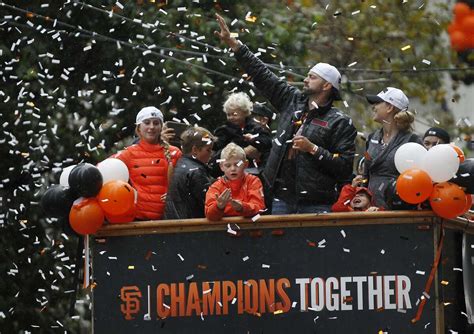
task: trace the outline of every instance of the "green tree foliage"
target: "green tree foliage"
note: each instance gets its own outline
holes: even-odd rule
[[[59,329],[79,331],[79,320],[69,317],[69,301],[75,299],[73,281],[79,269],[75,265],[77,237],[63,233],[63,222],[45,217],[39,206],[41,196],[50,184],[58,183],[61,168],[84,161],[96,163],[121,148],[133,136],[135,115],[142,106],[155,105],[164,111],[167,120],[176,119],[212,129],[225,120],[221,105],[230,90],[245,90],[256,100],[261,98],[230,54],[212,33],[219,28],[213,17],[216,12],[225,16],[233,32],[265,61],[273,66],[277,75],[298,85],[314,62],[325,61],[340,67],[345,75],[345,102],[340,108],[352,115],[360,130],[370,123],[362,96],[367,92],[378,92],[383,86],[392,85],[405,89],[410,97],[418,97],[423,101],[441,102],[444,98],[439,73],[414,71],[449,65],[449,49],[439,37],[450,15],[445,7],[430,10],[415,1],[331,1],[330,6],[322,2],[240,1],[97,1],[10,1],[0,7],[0,76],[1,80],[0,183],[0,242],[3,247],[0,253],[0,331],[7,333],[27,331],[49,332]],[[84,320],[91,317],[77,303],[74,313]]]

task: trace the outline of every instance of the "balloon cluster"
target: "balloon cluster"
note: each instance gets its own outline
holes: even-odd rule
[[[400,174],[397,180],[396,189],[398,194],[403,201],[412,204],[419,204],[429,199],[432,210],[440,217],[451,219],[463,214],[469,210],[472,204],[471,194],[474,194],[474,160],[466,160],[461,149],[453,145],[447,144],[436,145],[428,151],[421,145],[417,143],[407,143],[399,147],[395,155],[395,165]]]
[[[42,208],[48,216],[60,218],[68,218],[71,228],[77,233],[82,235],[93,234],[103,225],[105,218],[110,223],[124,223],[133,221],[135,217],[137,194],[134,188],[127,183],[129,176],[128,168],[120,159],[109,158],[94,166],[88,163],[83,163],[64,168],[60,177],[60,184],[51,186],[44,194],[41,200]]]
[[[449,25],[447,29],[450,36],[451,44],[452,48],[457,51],[462,51],[467,49],[474,48],[474,9],[473,11],[467,3],[459,2],[455,4],[453,9],[454,15],[455,13],[453,22]]]

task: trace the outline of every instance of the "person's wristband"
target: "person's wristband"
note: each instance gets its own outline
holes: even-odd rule
[[[310,154],[315,155],[317,152],[319,147],[317,145],[313,144],[313,146],[310,152]]]

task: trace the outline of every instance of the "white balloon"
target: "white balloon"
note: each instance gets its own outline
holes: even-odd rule
[[[60,185],[67,187],[69,187],[68,179],[71,171],[77,165],[70,165],[72,166],[65,167],[62,172],[60,176],[60,180],[59,181]]]
[[[459,167],[459,161],[458,154],[452,146],[448,144],[440,144],[431,148],[426,154],[424,158],[423,164],[423,168],[430,176],[434,182],[444,182],[449,180],[454,177]]]
[[[129,172],[127,167],[124,162],[119,159],[113,158],[109,158],[97,164],[97,167],[101,173],[103,178],[103,184],[109,181],[118,180],[125,181],[123,182],[128,182],[129,176]]]
[[[395,154],[394,158],[394,162],[397,169],[400,174],[411,168],[422,168],[423,160],[427,152],[426,148],[420,144],[412,142],[410,142],[402,145],[398,148]]]

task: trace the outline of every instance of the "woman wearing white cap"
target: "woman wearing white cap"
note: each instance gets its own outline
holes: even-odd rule
[[[129,172],[131,185],[137,190],[138,196],[137,204],[136,219],[141,220],[152,220],[161,219],[165,208],[165,197],[173,167],[182,154],[180,150],[176,147],[168,144],[161,139],[161,134],[163,122],[163,115],[161,111],[154,107],[145,107],[136,115],[136,133],[139,138],[139,142],[133,145],[128,147],[113,157],[121,160],[127,165]]]
[[[364,175],[368,180],[368,187],[374,195],[374,206],[390,209],[386,202],[386,190],[389,184],[396,181],[399,174],[395,166],[394,159],[395,153],[400,146],[408,142],[416,142],[422,144],[421,140],[417,135],[412,132],[412,125],[415,119],[413,114],[408,109],[409,101],[406,95],[398,88],[388,87],[376,95],[366,95],[368,102],[372,104],[373,116],[374,121],[381,124],[382,128],[369,135],[366,145]]]

